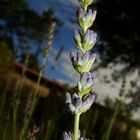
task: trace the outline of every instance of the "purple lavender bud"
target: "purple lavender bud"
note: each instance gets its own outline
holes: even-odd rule
[[[75,92],[72,96],[72,100],[74,101],[74,100],[78,99],[78,96]]]
[[[95,74],[92,74],[89,72],[86,73],[85,71],[84,74],[83,72],[80,78],[80,82],[78,84],[78,89],[81,94],[84,95],[88,93],[92,90],[92,88],[96,81],[96,77]]]
[[[77,42],[81,42],[81,37],[79,32],[77,32],[79,31],[75,29],[74,32],[74,38]]]
[[[78,48],[81,50],[82,50],[82,38],[81,40],[82,36],[82,32],[78,31],[79,30],[74,30],[74,39],[76,43]]]
[[[86,61],[87,62],[89,58],[90,54],[89,55],[89,51],[86,51],[83,57],[84,61]]]
[[[85,34],[84,41],[87,42],[88,42],[91,34],[90,35],[90,30],[88,29]]]
[[[66,133],[68,132],[64,132],[63,135],[63,139],[66,140],[72,140],[72,134],[70,132]]]
[[[87,79],[87,73],[85,72],[83,72],[80,78],[80,83],[83,85],[81,86],[85,86]]]
[[[95,42],[96,41],[97,35],[94,31],[90,30],[87,30],[84,38],[84,43],[86,44],[93,45]]]
[[[80,66],[82,66],[82,58],[77,56],[77,64]]]
[[[65,100],[66,104],[68,103],[71,103],[72,102],[71,97],[71,96],[67,91],[66,96],[66,100],[65,98],[66,102]]]
[[[86,72],[90,71],[90,70],[95,59],[95,55],[91,55],[88,50],[86,53],[85,51],[85,55],[84,53],[83,55],[81,51],[79,51],[75,54],[72,52],[70,52],[70,56],[72,63],[72,64],[75,69],[76,70],[80,73]]]
[[[75,106],[79,108],[82,106],[82,101],[79,97],[75,102]]]
[[[93,82],[91,78],[90,77],[87,81],[86,86],[88,89],[91,85],[92,87]]]
[[[93,73],[91,78],[94,85],[97,81],[96,74]]]
[[[90,40],[89,44],[92,44],[96,42],[97,34],[93,31],[92,31],[90,36]]]
[[[89,94],[85,99],[83,102],[82,107],[82,111],[84,112],[88,110],[91,106],[95,100],[96,96],[91,94]]]
[[[72,113],[75,113],[76,109],[74,105],[69,103],[67,103],[67,105],[69,109]]]
[[[86,14],[83,9],[80,9],[78,13],[78,20],[81,27],[83,28],[84,32],[89,28],[91,27],[95,19],[96,15],[96,11],[92,11],[90,8]]]
[[[90,60],[93,64],[96,58],[96,54],[91,54],[89,60],[90,58]]]
[[[92,75],[91,72],[87,72],[86,75],[87,73],[87,80],[89,77],[90,79]]]
[[[92,13],[92,9],[89,9],[87,15],[90,15],[91,17]]]
[[[79,50],[77,53],[77,57],[82,57],[82,52]]]
[[[77,53],[77,64],[81,66],[82,66],[82,53],[83,52],[79,51]]]
[[[86,16],[87,16],[87,21],[88,19],[91,23],[92,22],[93,25],[93,22],[95,19],[97,12],[96,10],[92,11],[92,9],[89,9]]]

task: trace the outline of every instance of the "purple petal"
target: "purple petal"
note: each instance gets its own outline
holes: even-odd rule
[[[78,99],[78,96],[75,92],[72,96],[72,100]]]
[[[89,9],[87,15],[88,16],[92,16],[93,14],[92,9]]]
[[[81,107],[82,106],[82,102],[80,98],[78,98],[75,102],[75,106],[77,107]]]
[[[90,57],[90,61],[93,63],[94,62],[96,58],[96,54],[91,54]]]
[[[74,39],[77,41],[81,41],[81,37],[78,31],[78,30],[75,29],[74,32]]]
[[[88,109],[89,109],[95,100],[96,97],[94,93],[94,95],[90,94],[86,97],[86,98],[82,105],[83,109],[87,110]]]
[[[70,132],[66,133],[68,132],[64,132],[63,135],[63,139],[66,140],[72,140],[72,134]]]
[[[88,81],[87,80],[87,73],[85,72],[83,72],[80,78],[81,83]]]
[[[92,76],[90,72],[89,72],[85,75],[87,75],[87,79],[91,78],[91,76]]]
[[[69,109],[71,112],[75,112],[75,106],[73,104],[67,103],[67,105]]]
[[[84,55],[83,59],[86,63],[88,61],[89,57],[90,56],[89,51],[86,51],[86,53]]]
[[[91,85],[92,87],[93,82],[92,79],[88,79],[86,85],[86,86],[88,89]]]

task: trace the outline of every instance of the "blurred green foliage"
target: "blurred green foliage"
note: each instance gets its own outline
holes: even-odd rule
[[[50,92],[48,96],[46,98],[42,97],[39,98],[39,101],[34,112],[32,120],[30,126],[30,131],[34,125],[35,125],[40,128],[36,135],[36,139],[39,140],[53,140],[57,139],[58,140],[62,140],[62,135],[63,131],[68,131],[73,125],[73,120],[74,116],[70,116],[72,115],[67,111],[64,100],[65,95],[64,94],[63,95],[64,91],[63,92],[55,87],[55,85],[51,85]],[[110,136],[108,140],[131,140],[136,140],[136,131],[139,127],[139,126],[135,124],[137,123],[132,121],[126,116],[121,116],[121,114],[119,114],[113,118],[112,117],[116,110],[112,110],[108,108],[106,108],[97,104],[94,104],[92,108],[86,113],[81,116],[81,124],[80,126],[82,135],[87,137],[91,139],[92,140],[107,140],[105,137],[109,127],[112,119],[114,119],[114,122],[111,129]],[[3,136],[4,132],[6,133],[6,136],[4,140],[9,140],[9,134],[12,135],[12,105],[14,104],[16,100],[16,95],[19,94],[15,92],[18,90],[14,89],[19,85],[17,83],[19,79],[13,79],[13,81],[9,87],[7,97],[4,113],[1,115],[4,117],[0,117],[1,124],[0,129],[0,136]],[[24,122],[24,117],[26,112],[30,106],[30,102],[32,99],[32,89],[26,85],[23,86],[22,92],[19,116],[18,123],[17,122],[18,129],[18,133],[20,136],[20,131]],[[10,129],[5,128],[7,125]]]
[[[12,63],[14,59],[14,57],[12,51],[8,46],[7,42],[5,40],[1,40],[0,42],[0,79],[3,80],[1,78],[6,78],[4,79],[8,78],[8,74],[11,72],[10,69],[12,67]]]

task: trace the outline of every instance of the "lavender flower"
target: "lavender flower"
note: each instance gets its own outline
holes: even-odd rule
[[[66,102],[67,106],[71,113],[75,115],[74,120],[74,129],[73,133],[68,132],[63,134],[64,140],[88,140],[88,139],[81,137],[80,138],[79,129],[79,122],[81,113],[85,112],[86,111],[90,108],[93,103],[95,99],[95,95],[91,94],[90,93],[96,81],[96,79],[95,75],[90,73],[90,68],[91,70],[92,65],[95,60],[96,55],[95,54],[91,54],[90,55],[89,50],[92,49],[95,44],[97,36],[97,34],[93,31],[88,29],[92,26],[92,25],[95,19],[96,15],[97,12],[94,10],[90,10],[92,9],[87,10],[89,5],[91,4],[93,0],[79,0],[82,6],[83,7],[79,9],[77,17],[79,25],[81,26],[82,30],[82,31],[75,30],[74,33],[74,39],[77,45],[77,46],[80,50],[76,53],[72,52],[71,51],[70,56],[72,63],[72,64],[76,71],[79,72],[80,76],[80,80],[78,84],[77,89],[78,93],[75,93],[71,95],[68,93],[66,93]]]
[[[83,42],[83,47],[85,51],[89,51],[88,50],[92,49],[95,44],[97,36],[97,34],[92,30],[87,30],[84,37]]]
[[[82,113],[88,111],[86,110],[90,109],[91,106],[95,100],[96,96],[95,94],[88,94],[84,96],[83,97],[83,101],[82,105],[81,110]]]
[[[75,30],[74,33],[74,38],[78,48],[84,53],[87,51],[89,51],[92,47],[93,49],[93,45],[94,46],[96,41],[97,35],[93,30],[87,30],[85,34],[82,32],[78,32],[78,30]]]
[[[84,54],[83,55],[81,51],[78,51],[76,54],[73,52],[70,53],[70,57],[72,62],[72,64],[75,69],[76,70],[80,73],[86,72],[90,71],[91,68],[93,63],[94,63],[96,56],[95,54],[90,54],[90,52],[88,51]]]
[[[80,80],[78,84],[78,89],[81,94],[84,95],[88,93],[92,90],[93,86],[96,82],[97,80],[95,74],[91,74],[89,71],[88,73],[84,72],[84,74],[83,72],[80,78]]]
[[[82,50],[82,44],[81,40],[82,36],[81,32],[79,32],[79,31],[75,29],[74,32],[74,39],[76,43],[78,48]]]
[[[64,132],[63,135],[63,139],[66,140],[73,140],[73,137],[71,132],[66,133],[68,132]]]
[[[75,93],[71,96],[68,92],[66,95],[66,103],[68,107],[68,109],[69,109],[71,113],[76,114],[76,113],[80,113],[80,114],[86,111],[90,108],[93,103],[95,99],[95,95],[91,94],[86,94],[88,95],[83,96],[83,98],[78,97],[81,96]]]
[[[78,13],[78,20],[79,24],[84,31],[85,33],[87,29],[91,27],[95,19],[97,12],[96,10],[92,11],[90,8],[86,14],[82,8],[81,7]]]

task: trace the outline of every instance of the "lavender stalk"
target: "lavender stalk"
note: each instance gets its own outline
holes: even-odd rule
[[[96,10],[88,9],[88,6],[92,4],[93,0],[78,0],[81,5],[81,7],[78,12],[77,17],[78,23],[82,29],[81,31],[75,30],[74,33],[74,38],[76,45],[79,49],[78,53],[71,52],[70,55],[73,67],[80,75],[80,79],[77,85],[77,93],[69,94],[71,93],[66,93],[66,104],[71,113],[75,115],[74,122],[74,128],[73,133],[69,132],[64,132],[63,135],[64,140],[87,140],[86,138],[80,137],[79,124],[80,119],[80,115],[85,112],[90,108],[94,101],[96,97],[95,94],[92,93],[94,84],[96,83],[96,75],[90,72],[92,66],[95,60],[96,56],[95,54],[91,54],[89,51],[93,48],[96,42],[97,35],[94,31],[89,29],[92,26],[96,16]]]
[[[49,51],[50,52],[52,44],[52,40],[54,36],[54,33],[56,24],[57,23],[53,22],[50,28],[50,30],[48,34],[48,41],[46,46],[45,47],[45,52],[42,62],[38,78],[35,90],[33,92],[33,97],[30,110],[27,113],[25,117],[24,123],[23,127],[21,131],[20,140],[26,139],[26,137],[30,121],[33,114],[33,112],[35,108],[39,98],[38,95],[38,91],[41,80],[41,78],[43,74],[46,67],[46,63],[48,55]]]

